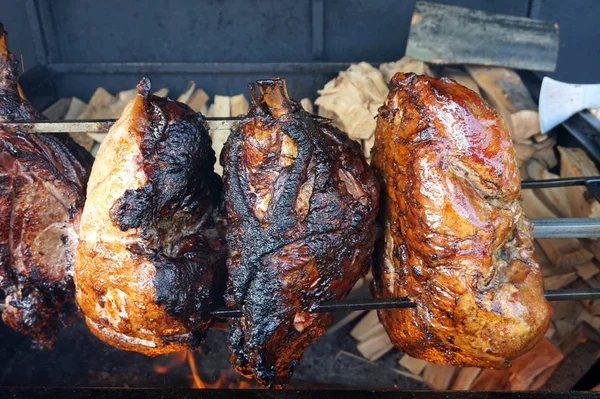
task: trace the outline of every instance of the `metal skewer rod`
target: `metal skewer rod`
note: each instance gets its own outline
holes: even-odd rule
[[[352,300],[329,301],[323,303],[316,307],[315,311],[320,312],[354,311],[381,309],[396,309],[413,308],[418,305],[406,297],[399,298],[371,298]],[[544,295],[548,301],[590,300],[596,299],[600,299],[600,289],[588,288],[590,289],[570,289],[548,290],[544,291]],[[210,312],[213,316],[221,318],[234,318],[243,316],[241,310],[235,307],[223,307]],[[0,312],[7,306],[4,304],[0,304]]]

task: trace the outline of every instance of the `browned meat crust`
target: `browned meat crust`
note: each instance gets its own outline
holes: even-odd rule
[[[93,158],[89,154],[66,135],[29,135],[0,128],[0,289],[6,293],[6,308],[2,315],[4,322],[19,332],[31,336],[39,347],[50,348],[54,344],[58,330],[72,321],[77,313],[74,296],[73,273],[74,256],[78,238],[79,221],[84,201],[85,187]],[[18,64],[14,56],[7,50],[6,33],[0,23],[0,121],[43,119],[24,96],[18,83]]]
[[[419,305],[411,310],[381,310],[379,316],[395,346],[412,356],[434,362],[465,366],[500,368],[507,367],[512,359],[529,350],[544,336],[549,324],[550,308],[543,295],[543,280],[535,257],[530,225],[523,213],[520,198],[520,178],[510,137],[499,115],[476,94],[453,81],[399,73],[392,80],[393,87],[378,116],[373,162],[383,181],[382,215],[384,220],[385,242],[379,249],[380,262],[374,269],[373,293],[378,297],[409,297]]]
[[[93,333],[104,341],[119,348],[154,355],[197,347],[213,321],[208,311],[221,303],[226,280],[224,226],[219,226],[220,179],[213,171],[215,159],[204,118],[182,103],[150,95],[150,80],[144,79],[138,86],[138,95],[127,107],[102,144],[91,173],[78,247],[75,274],[78,302]]]
[[[331,318],[330,314],[309,312],[321,301],[344,298],[357,280],[369,268],[375,235],[375,219],[378,201],[378,187],[372,171],[362,155],[359,145],[342,132],[304,112],[298,103],[289,99],[282,79],[258,81],[261,97],[251,88],[253,103],[239,130],[229,137],[221,158],[224,169],[224,193],[228,223],[227,239],[230,249],[227,300],[229,305],[241,305],[243,317],[230,323],[230,351],[234,367],[241,373],[254,376],[265,385],[280,386],[286,383],[307,346],[321,335]]]

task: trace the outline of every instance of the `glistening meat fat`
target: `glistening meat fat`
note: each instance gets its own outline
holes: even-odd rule
[[[118,348],[154,355],[198,347],[212,321],[209,311],[221,302],[226,280],[225,260],[226,250],[219,213],[220,179],[213,171],[215,159],[206,124],[202,116],[183,104],[150,94],[150,80],[144,79],[139,83],[137,97],[130,102],[101,145],[91,172],[83,215],[75,271],[77,301],[92,332],[102,340]]]
[[[229,305],[242,307],[242,317],[231,321],[229,337],[231,357],[235,368],[244,375],[253,375],[265,385],[281,386],[290,379],[292,372],[308,345],[320,336],[331,319],[332,314],[312,312],[318,303],[345,297],[360,276],[369,269],[375,236],[375,218],[378,207],[378,187],[373,173],[363,156],[359,145],[337,129],[305,112],[298,103],[288,97],[283,78],[258,81],[259,94],[251,84],[252,107],[239,129],[229,137],[221,157],[224,173],[224,195],[228,224],[227,239],[229,247],[227,300]]]
[[[508,367],[512,359],[529,350],[544,336],[550,321],[550,308],[543,295],[543,279],[535,257],[530,224],[523,213],[520,197],[520,177],[510,136],[500,116],[475,93],[451,80],[399,73],[392,80],[392,89],[379,111],[372,162],[382,179],[382,217],[386,239],[379,248],[379,263],[375,265],[373,291],[376,297],[410,297],[417,305],[415,309],[379,310],[379,317],[395,346],[411,356],[433,362],[464,366],[499,368]]]
[[[85,188],[93,158],[66,134],[29,135],[16,131],[0,129],[0,289],[6,293],[6,307],[2,314],[3,321],[18,332],[31,336],[38,347],[49,348],[53,346],[58,331],[75,319],[77,313],[73,280],[75,249],[77,245],[80,219],[84,201]],[[18,83],[18,64],[13,54],[8,52],[4,28],[0,23],[0,120],[5,121],[43,119],[25,97]]]

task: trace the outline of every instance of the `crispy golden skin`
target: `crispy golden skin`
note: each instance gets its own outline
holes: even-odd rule
[[[386,238],[378,250],[380,259],[374,270],[373,292],[376,297],[410,297],[418,306],[413,310],[380,310],[379,316],[394,345],[411,356],[438,363],[493,368],[508,367],[512,359],[529,350],[544,336],[549,324],[550,308],[543,295],[543,281],[534,252],[531,226],[524,215],[520,199],[520,178],[510,137],[499,115],[475,93],[451,80],[399,73],[392,80],[393,87],[378,116],[373,163],[383,182],[382,216]]]
[[[151,95],[149,81],[144,79],[138,87],[138,95],[127,107],[120,118],[111,129],[98,152],[89,180],[88,194],[83,213],[75,269],[76,297],[88,326],[97,337],[117,348],[155,355],[197,347],[212,322],[209,311],[221,301],[225,283],[225,243],[217,228],[220,191],[220,180],[213,170],[215,158],[203,117],[183,104]]]

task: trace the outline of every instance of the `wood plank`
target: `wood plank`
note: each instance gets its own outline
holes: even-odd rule
[[[558,54],[558,24],[550,22],[535,20],[529,18],[490,13],[471,9],[426,2],[417,2],[412,18],[405,55],[424,61],[436,64],[471,64],[492,65],[540,71],[554,71]]]
[[[578,277],[576,272],[568,273],[544,278],[544,285],[545,289],[551,290],[555,289],[559,289],[564,287],[576,280]]]
[[[303,109],[309,113],[313,114],[314,112],[314,108],[312,102],[309,98],[304,98],[300,100],[300,103]]]
[[[540,133],[539,115],[537,111],[537,106],[533,100],[529,91],[522,81],[520,77],[515,71],[505,68],[478,66],[470,65],[465,68],[481,88],[484,93],[484,96],[490,103],[502,116],[509,130],[512,140],[518,143]]]

